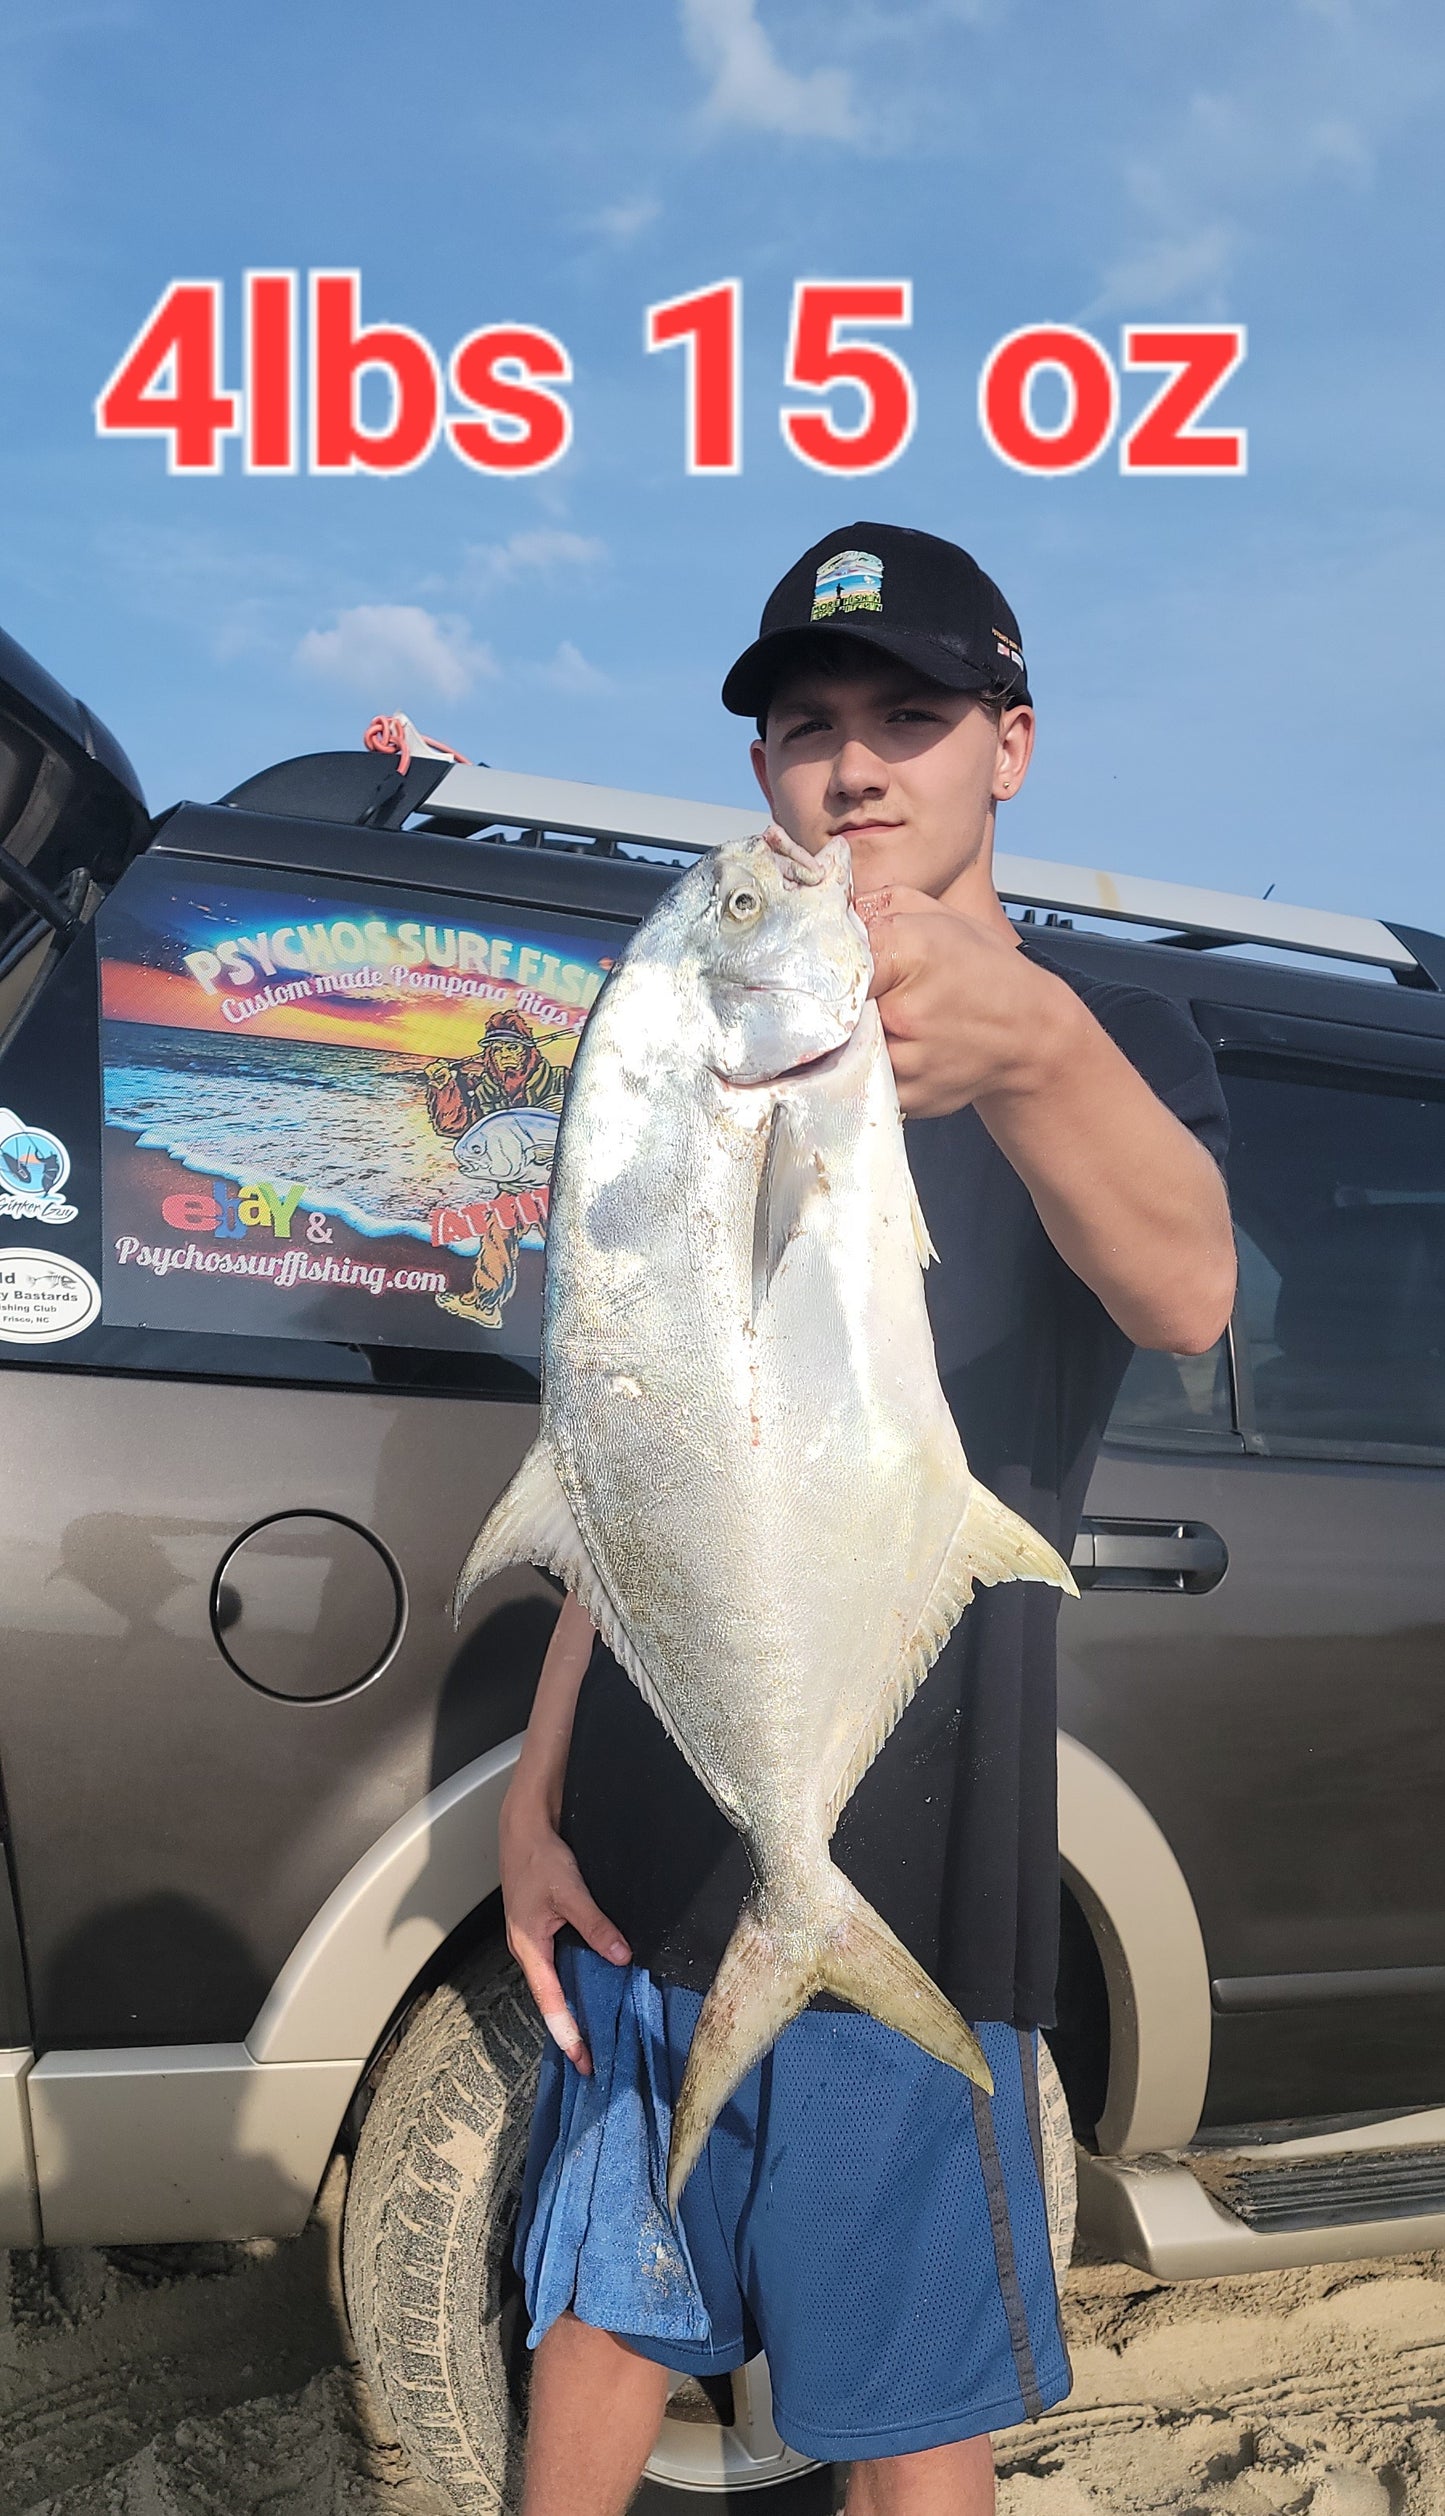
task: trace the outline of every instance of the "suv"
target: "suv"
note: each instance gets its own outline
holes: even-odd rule
[[[0,1392],[5,1452],[0,1623],[0,2242],[19,2245],[281,2238],[301,2228],[338,2146],[350,2157],[344,2264],[357,2347],[413,2460],[470,2510],[511,2498],[522,2352],[507,2251],[539,2034],[501,1936],[496,1824],[557,1598],[530,1570],[490,1584],[456,1635],[446,1605],[468,1541],[532,1440],[549,1159],[567,1069],[588,1004],[680,858],[755,827],[754,815],[411,758],[326,754],[269,768],[221,802],[148,817],[125,756],[17,647],[0,640]],[[999,885],[1056,965],[1150,987],[1185,1003],[1217,1052],[1231,1106],[1241,1293],[1231,1333],[1210,1356],[1135,1358],[1093,1481],[1060,1630],[1063,1959],[1056,2053],[1077,2138],[1081,2221],[1092,2240],[1169,2279],[1445,2245],[1445,1867],[1439,1858],[1445,1667],[1445,941],[1401,927],[1005,857]],[[700,2489],[785,2477],[760,2361],[716,2395],[678,2394],[652,2470]]]

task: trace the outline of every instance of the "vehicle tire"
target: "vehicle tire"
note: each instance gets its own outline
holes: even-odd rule
[[[343,2226],[343,2274],[352,2333],[364,2374],[414,2468],[437,2484],[463,2516],[512,2516],[520,2500],[523,2454],[524,2314],[509,2259],[543,2030],[505,1946],[496,1940],[478,1951],[416,2005],[386,2061],[353,2158]],[[761,2361],[733,2379],[733,2418],[722,2428],[708,2402],[679,2400],[664,2427],[651,2468],[657,2479],[694,2492],[782,2483],[810,2467],[777,2439]],[[1066,2099],[1047,2046],[1039,2039],[1039,2090],[1046,2204],[1057,2281],[1063,2284],[1073,2240],[1075,2197],[1073,2141]]]
[[[1073,2131],[1067,2098],[1049,2047],[1041,2034],[1038,2045],[1038,2073],[1044,2192],[1056,2286],[1062,2291],[1073,2252],[1077,2207],[1077,2181]]]
[[[480,1949],[418,2003],[388,2059],[362,2129],[352,2166],[343,2230],[343,2272],[351,2328],[362,2368],[413,2467],[439,2486],[463,2516],[510,2516],[520,2501],[523,2430],[516,2387],[526,2353],[509,2258],[542,2037],[540,2022],[502,1942]]]

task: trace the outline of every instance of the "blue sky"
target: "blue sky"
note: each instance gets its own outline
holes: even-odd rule
[[[652,0],[604,10],[577,0],[199,9],[180,0],[10,0],[0,28],[0,621],[108,721],[135,758],[152,804],[216,794],[271,758],[355,742],[372,711],[396,706],[470,753],[510,767],[747,802],[746,730],[721,712],[716,688],[777,574],[811,540],[860,516],[921,524],[963,540],[1001,582],[1021,620],[1041,726],[1029,790],[1001,820],[1004,847],[1445,926],[1442,575],[1441,121],[1445,23],[1431,0]],[[367,320],[411,323],[443,354],[476,325],[513,318],[551,327],[575,360],[573,452],[531,482],[479,479],[443,451],[402,480],[274,480],[170,478],[157,442],[98,442],[90,405],[114,358],[172,277],[220,277],[228,287],[228,382],[238,382],[240,273],[246,265],[360,266]],[[1112,458],[1058,481],[1015,475],[985,449],[974,416],[978,364],[1000,335],[1028,322],[1080,322],[1115,349],[1122,320],[1247,321],[1251,351],[1217,415],[1250,428],[1247,480],[1121,480]],[[795,277],[911,278],[919,429],[897,465],[855,486],[819,478],[784,451],[776,424],[788,303]],[[680,356],[642,353],[643,306],[735,273],[746,287],[745,459],[737,479],[685,476]]]

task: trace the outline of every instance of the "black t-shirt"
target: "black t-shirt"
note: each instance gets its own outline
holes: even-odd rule
[[[966,2017],[1032,2026],[1052,2023],[1058,1935],[1055,1638],[1058,1592],[1032,1582],[979,1590],[925,1683],[843,1812],[833,1856]],[[940,1119],[908,1121],[908,1158],[939,1260],[925,1277],[939,1371],[973,1474],[1068,1556],[1100,1440],[1132,1349],[1099,1301],[1054,1251],[1024,1185],[970,1107]],[[712,1978],[751,1882],[745,1849],[614,1659],[598,1644],[579,1692],[561,1822],[589,1888],[654,1976],[702,1991]],[[1170,1110],[1222,1161],[1229,1124],[1211,1053],[1185,1010],[1152,992],[1061,973]],[[887,1531],[878,1532],[878,1580],[888,1580]]]

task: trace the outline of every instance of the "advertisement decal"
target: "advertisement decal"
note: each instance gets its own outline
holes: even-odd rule
[[[581,1029],[619,947],[616,929],[499,905],[298,877],[297,885],[177,870],[160,861],[138,868],[100,915],[104,1113],[103,1189],[106,1317],[114,1323],[451,1348],[485,1344],[535,1356],[552,1158],[566,1080]]]

